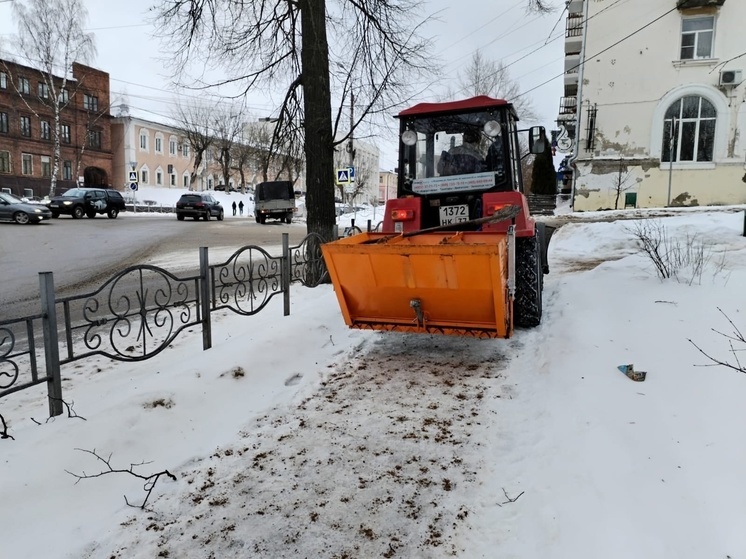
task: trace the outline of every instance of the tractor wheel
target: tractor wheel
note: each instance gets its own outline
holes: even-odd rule
[[[537,231],[533,237],[516,238],[516,290],[513,308],[514,314],[514,325],[518,327],[534,327],[540,325],[542,314],[542,302],[543,274],[540,251],[540,239]]]

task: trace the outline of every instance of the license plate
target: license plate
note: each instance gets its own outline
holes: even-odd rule
[[[50,207],[55,208],[59,207],[58,204],[50,204]]]
[[[468,221],[468,204],[461,205],[441,206],[439,211],[440,213],[440,225],[449,225]]]

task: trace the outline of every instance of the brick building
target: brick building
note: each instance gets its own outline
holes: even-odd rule
[[[55,120],[50,83],[58,91],[63,103],[60,113],[60,155],[56,193],[61,192],[76,185],[81,176],[86,186],[108,186],[112,184],[112,166],[109,74],[78,63],[72,63],[72,79],[68,78],[63,90],[61,77],[46,75],[40,70],[6,61],[0,60],[0,188],[7,188],[16,195],[28,195],[27,189],[33,191],[33,195],[42,196],[49,194],[51,175],[54,165],[54,135]]]

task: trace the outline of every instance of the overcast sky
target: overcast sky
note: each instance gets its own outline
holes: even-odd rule
[[[473,52],[478,49],[489,59],[510,64],[511,77],[520,84],[521,91],[530,96],[543,125],[552,130],[563,90],[563,69],[564,1],[554,0],[558,11],[548,16],[527,15],[524,0],[423,0],[427,15],[436,13],[441,21],[429,24],[424,33],[435,38],[435,51],[445,64],[443,90],[450,86],[455,89],[458,73],[468,63]],[[157,121],[167,120],[173,100],[173,92],[163,60],[159,59],[160,43],[153,35],[147,10],[156,0],[85,0],[89,13],[88,30],[95,34],[97,54],[91,65],[110,73],[113,102],[125,94],[133,115]],[[15,30],[10,1],[0,0],[0,35],[6,49]],[[381,168],[388,169],[394,168],[396,145],[393,137],[382,137],[370,143],[377,143],[381,151]],[[249,109],[258,117],[271,115],[275,105],[270,98],[257,96],[249,102]],[[422,101],[434,99],[422,97]]]

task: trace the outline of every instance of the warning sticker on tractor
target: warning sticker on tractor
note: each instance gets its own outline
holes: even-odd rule
[[[486,190],[495,186],[495,174],[491,172],[480,173],[416,179],[413,181],[412,190],[416,193],[422,195],[427,194],[481,190]]]

